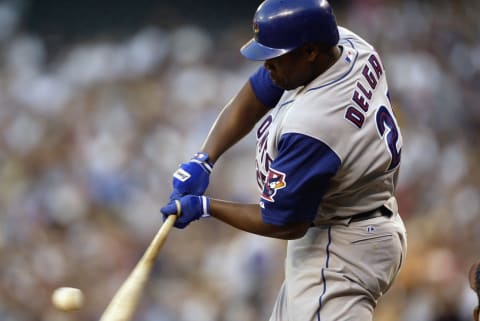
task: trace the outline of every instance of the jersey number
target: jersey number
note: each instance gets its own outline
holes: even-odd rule
[[[399,164],[401,155],[401,149],[397,149],[397,145],[399,138],[399,133],[394,119],[388,110],[385,106],[381,106],[378,110],[376,116],[376,122],[378,131],[380,135],[386,142],[391,155],[391,161],[388,170],[395,168]],[[387,128],[389,129],[387,133]]]

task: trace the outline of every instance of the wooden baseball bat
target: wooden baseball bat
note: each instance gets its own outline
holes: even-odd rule
[[[130,321],[134,315],[147,280],[160,250],[164,243],[176,219],[181,214],[181,208],[179,200],[175,200],[177,211],[177,215],[169,215],[159,230],[141,258],[136,265],[130,274],[113,297],[103,314],[100,321]]]

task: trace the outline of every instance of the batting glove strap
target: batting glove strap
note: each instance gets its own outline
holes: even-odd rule
[[[196,163],[197,163],[202,166],[202,168],[210,174],[211,173],[213,169],[213,165],[210,161],[209,159],[209,155],[206,153],[200,152],[196,152],[190,161]]]
[[[201,218],[209,217],[211,216],[210,211],[210,200],[209,198],[205,196],[201,196],[202,212]]]
[[[189,225],[193,221],[197,220],[204,217],[209,217],[210,205],[210,201],[208,197],[202,196],[187,195],[180,198],[180,210],[181,214],[177,218],[174,224],[175,227],[182,229]],[[177,209],[176,200],[171,201],[165,206],[161,208],[161,212],[165,220],[169,215],[174,215],[178,214]]]

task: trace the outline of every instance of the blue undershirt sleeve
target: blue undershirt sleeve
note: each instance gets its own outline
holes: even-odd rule
[[[270,78],[268,70],[266,70],[264,66],[261,66],[255,73],[250,76],[249,80],[253,90],[256,96],[266,107],[270,108],[274,108],[280,99],[284,91],[283,89],[275,85]]]
[[[341,161],[337,154],[328,146],[319,140],[306,135],[295,133],[288,133],[281,136],[278,154],[270,166],[261,197],[260,203],[262,210],[262,218],[265,223],[283,226],[290,223],[305,222],[313,222],[323,196],[328,188],[331,179],[338,171]]]

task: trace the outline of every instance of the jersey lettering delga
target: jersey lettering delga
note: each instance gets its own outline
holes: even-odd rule
[[[262,194],[260,202],[263,211],[274,211],[276,206],[290,206],[278,201],[280,198],[302,199],[295,197],[294,193],[301,191],[318,200],[313,220],[320,223],[333,217],[346,217],[379,207],[393,197],[398,174],[402,144],[402,137],[391,106],[385,70],[378,54],[371,45],[357,35],[345,28],[339,27],[341,38],[339,44],[342,48],[342,55],[333,66],[305,87],[285,92],[277,105],[262,119],[257,129],[257,144],[256,155],[257,181]],[[291,152],[300,147],[307,151],[306,143],[317,149],[325,149],[331,154],[326,162],[312,163],[287,159],[281,160],[277,156],[286,158],[287,153],[279,153],[282,139],[290,145],[282,148]],[[321,177],[326,185],[313,185],[319,191],[296,188],[290,191],[288,186],[298,186],[302,184],[302,179],[309,176],[308,165],[317,172],[319,166],[329,166],[335,170],[331,177],[327,175]],[[284,139],[291,136],[296,139]],[[297,142],[297,137],[304,137]]]

